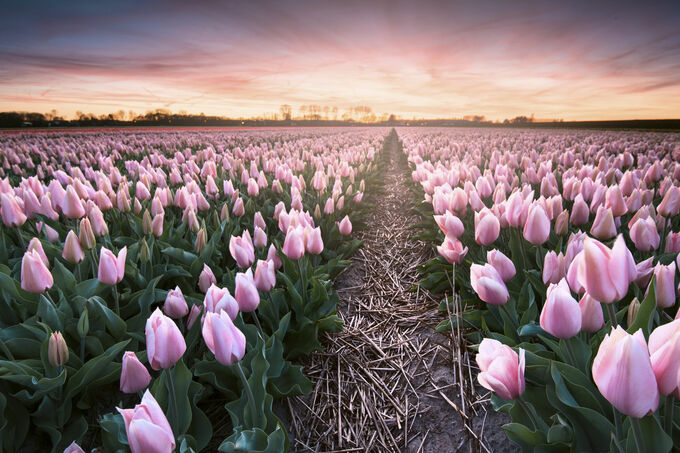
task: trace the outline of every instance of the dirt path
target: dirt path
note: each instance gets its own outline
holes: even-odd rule
[[[471,383],[472,375],[467,367],[457,369],[458,357],[451,338],[432,332],[441,318],[436,309],[439,303],[421,291],[408,292],[418,281],[417,266],[432,258],[433,247],[411,239],[411,227],[419,220],[410,212],[411,194],[406,181],[409,171],[395,134],[388,139],[387,150],[389,157],[385,168],[384,191],[368,200],[376,206],[361,236],[365,243],[353,258],[352,263],[335,281],[340,297],[339,315],[345,322],[344,332],[327,336],[324,351],[314,354],[305,368],[306,373],[316,384],[312,394],[289,402],[292,452],[398,452],[513,451],[500,428],[497,414],[486,411],[478,395],[475,404],[461,392],[456,375],[465,370],[468,375],[461,377]],[[459,358],[462,363],[472,360],[466,355]],[[479,433],[484,433],[482,442],[478,442]],[[490,418],[495,426],[487,428]],[[469,384],[462,387],[469,393]],[[463,424],[463,411],[467,422]]]

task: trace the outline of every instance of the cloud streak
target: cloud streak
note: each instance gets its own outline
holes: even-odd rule
[[[550,2],[343,2],[280,2],[226,3],[203,0],[195,4],[175,2],[146,3],[141,7],[126,1],[102,5],[95,3],[14,3],[0,21],[0,110],[14,109],[47,111],[53,108],[70,115],[79,109],[101,114],[119,108],[141,111],[161,107],[198,113],[244,116],[276,111],[281,104],[371,105],[375,111],[427,117],[449,117],[480,113],[496,119],[531,113],[542,118],[586,119],[678,117],[680,107],[680,6],[672,1],[641,7],[634,3]]]

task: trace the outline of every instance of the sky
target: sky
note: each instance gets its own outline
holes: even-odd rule
[[[496,121],[521,115],[569,120],[680,118],[680,2],[676,0],[636,2],[620,1],[347,1],[158,1],[0,1],[0,111],[51,111],[70,117],[77,111],[99,114],[122,110],[140,113],[157,108],[234,117],[246,117],[278,112],[280,104],[291,104],[295,115],[302,104],[337,106],[341,110],[365,104],[378,113],[393,113],[405,118],[455,118],[478,114]]]

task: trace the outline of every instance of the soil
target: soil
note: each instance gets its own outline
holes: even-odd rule
[[[434,333],[434,328],[445,316],[437,311],[439,301],[419,289],[417,266],[426,262],[434,256],[433,246],[413,239],[413,227],[419,220],[410,208],[412,201],[407,179],[410,172],[395,132],[387,140],[385,151],[388,157],[384,161],[384,188],[367,199],[375,208],[367,221],[367,228],[357,234],[365,243],[352,259],[352,263],[336,280],[335,285],[340,296],[339,315],[344,321],[344,331],[324,337],[325,349],[312,355],[305,365],[305,372],[316,385],[309,396],[291,399],[276,408],[291,430],[291,452],[468,452],[478,451],[509,452],[520,451],[507,438],[500,426],[510,421],[506,415],[494,412],[488,403],[488,392],[477,385],[473,352],[468,353],[465,343],[454,336]]]

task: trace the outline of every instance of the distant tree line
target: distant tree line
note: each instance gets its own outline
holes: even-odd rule
[[[474,127],[536,127],[638,129],[680,130],[680,119],[596,121],[537,120],[533,116],[518,116],[501,122],[488,120],[482,115],[471,115],[458,119],[402,119],[393,114],[375,114],[369,106],[358,106],[347,109],[341,113],[338,108],[312,104],[300,106],[296,115],[290,105],[285,104],[280,107],[279,112],[252,118],[231,118],[201,114],[190,114],[183,111],[173,113],[166,109],[156,109],[142,114],[121,110],[113,113],[97,115],[90,113],[77,112],[74,119],[68,120],[57,114],[56,109],[48,113],[24,112],[0,112],[0,128],[56,127],[60,128],[75,127],[117,127],[138,126],[147,127],[158,126],[171,127],[175,126],[192,127],[264,126],[268,127],[287,126],[359,126],[366,125],[389,126]]]

